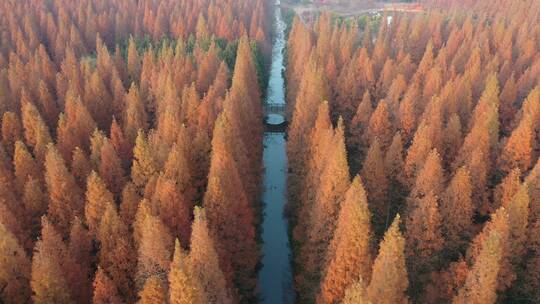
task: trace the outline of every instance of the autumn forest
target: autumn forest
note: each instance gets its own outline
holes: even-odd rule
[[[540,303],[540,0],[420,0],[412,10],[386,7],[349,16],[326,10],[302,15],[273,0],[0,0],[0,303],[187,304],[286,303],[359,304],[452,303],[457,304]],[[283,229],[285,269],[270,264],[277,250],[268,231]],[[287,271],[292,279],[267,286],[260,273]],[[276,148],[283,148],[282,177],[271,175]],[[284,184],[277,199],[267,195],[270,177]],[[280,221],[274,223],[269,207],[277,203]],[[269,301],[271,294],[288,294],[287,299]],[[273,125],[269,116],[281,116],[280,125]],[[267,140],[276,134],[282,143]]]

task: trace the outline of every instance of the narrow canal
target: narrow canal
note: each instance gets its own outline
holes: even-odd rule
[[[283,213],[287,197],[286,189],[287,167],[287,162],[285,132],[265,132],[264,137],[264,151],[263,158],[265,167],[263,200],[264,204],[263,234],[263,265],[259,275],[261,291],[261,303],[276,304],[282,303],[287,304],[294,302],[294,292],[290,259],[291,255],[287,230],[287,221]],[[266,103],[271,105],[284,104],[285,100],[284,78],[282,73],[284,68],[283,52],[285,45],[285,24],[282,18],[279,0],[277,0],[274,15],[274,21],[275,33],[272,52],[272,61]],[[283,118],[277,114],[271,114],[266,118],[268,123],[279,124]]]

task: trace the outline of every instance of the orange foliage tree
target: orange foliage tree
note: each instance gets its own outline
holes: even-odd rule
[[[372,255],[371,248],[371,232],[370,213],[368,207],[368,203],[366,194],[358,175],[353,181],[344,198],[340,211],[335,233],[327,253],[327,259],[328,263],[322,283],[321,301],[327,303],[332,303],[341,301],[345,294],[346,289],[356,281],[358,277],[365,278],[371,278],[371,272]]]
[[[373,264],[372,274],[370,283],[367,289],[367,295],[369,300],[374,303],[408,303],[406,291],[409,285],[404,253],[405,247],[405,239],[400,231],[399,225],[401,220],[398,214],[385,234],[384,239],[380,245],[379,252]]]

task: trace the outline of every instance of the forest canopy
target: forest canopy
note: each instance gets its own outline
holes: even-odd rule
[[[261,302],[259,275],[262,258],[261,222],[265,215],[261,199],[264,172],[265,100],[275,33],[273,8],[278,8],[272,0],[0,0],[0,303],[114,303],[228,304]],[[540,0],[422,0],[415,4],[350,15],[326,11],[307,16],[283,9],[286,39],[284,69],[286,100],[287,210],[296,302],[325,304],[346,303],[540,303]]]
[[[296,290],[301,303],[534,303],[540,302],[537,241],[540,153],[540,4],[536,1],[434,1],[421,1],[423,11],[388,11],[377,14],[351,17],[325,12],[313,18],[299,16],[294,19],[288,40],[287,101],[291,120],[288,131],[289,193],[288,212],[292,227]]]

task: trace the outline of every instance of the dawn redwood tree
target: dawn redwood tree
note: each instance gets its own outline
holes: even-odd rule
[[[156,213],[148,199],[142,198],[139,203],[132,223],[132,228],[133,232],[132,235],[134,243],[136,248],[138,248],[141,240],[145,222],[147,217]]]
[[[25,145],[22,141],[17,141],[15,144],[15,148],[13,158],[13,164],[17,190],[21,194],[28,180],[33,179],[40,179],[41,177],[40,169],[36,162],[30,153]]]
[[[192,173],[193,186],[195,190],[195,194],[194,201],[202,201],[207,184],[208,180],[207,179],[208,174],[210,165],[211,147],[211,138],[206,130],[199,130],[195,136],[193,143],[193,150],[191,156],[190,162],[193,164]]]
[[[96,127],[96,123],[87,108],[87,107],[75,93],[71,91],[68,91],[66,99],[64,113],[60,115],[57,128],[58,146],[61,153],[65,160],[70,160],[74,149],[78,147],[86,151],[88,151],[90,147],[90,138]]]
[[[429,127],[429,136],[434,148],[439,151],[443,151],[443,137],[442,133],[443,129],[443,119],[444,121],[443,112],[443,105],[441,99],[435,96],[427,105],[420,119],[421,123],[426,123]]]
[[[129,143],[124,134],[124,132],[115,118],[113,116],[113,120],[111,124],[110,131],[110,141],[116,152],[119,158],[121,159],[123,168],[126,168],[128,164],[132,157],[132,148]]]
[[[526,244],[528,231],[529,209],[530,200],[529,197],[527,184],[522,184],[517,192],[510,201],[503,202],[502,206],[507,209],[509,224],[509,244],[510,252],[508,253],[510,262],[513,268],[512,272],[516,272],[518,267],[520,266],[526,253]],[[517,277],[517,273],[513,275]]]
[[[165,3],[160,3],[160,4],[157,9],[157,13],[154,20],[153,29],[153,36],[154,40],[158,40],[160,37],[167,36],[168,32],[169,23],[167,19],[170,18],[166,14],[166,8]]]
[[[218,70],[220,66],[220,61],[218,55],[218,47],[217,49],[216,44],[213,40],[209,49],[203,56],[203,58],[197,73],[197,78],[196,83],[198,92],[202,94],[208,91],[208,89],[211,85]]]
[[[420,98],[418,84],[413,82],[408,88],[405,94],[403,100],[399,104],[397,111],[396,110],[400,129],[403,133],[405,141],[408,142],[415,136],[416,138],[415,131],[417,128],[418,122],[417,103]]]
[[[117,117],[121,118],[122,116],[125,100],[126,93],[124,85],[126,77],[126,70],[122,52],[119,46],[117,45],[114,52],[114,69],[112,69],[112,73],[110,82],[109,86],[111,93],[112,103],[109,110],[111,123]]]
[[[237,113],[241,114],[241,120],[234,120],[230,122],[233,124],[241,124],[234,127],[249,126],[249,130],[237,129],[238,134],[242,137],[244,143],[249,152],[252,153],[254,159],[260,159],[262,154],[262,145],[260,142],[262,131],[260,124],[262,117],[262,113],[260,109],[260,92],[257,80],[254,59],[249,43],[248,37],[242,37],[239,42],[236,58],[231,87],[228,96],[231,102],[229,105],[234,107]],[[227,109],[227,101],[225,101],[224,108]]]
[[[433,148],[433,144],[430,135],[429,125],[425,123],[421,123],[415,133],[411,146],[407,150],[407,154],[405,160],[404,171],[408,185],[411,186],[413,185],[417,174],[421,170],[426,159],[429,154]]]
[[[414,75],[413,80],[416,81],[420,80],[425,77],[427,73],[432,67],[434,63],[433,45],[433,41],[429,41],[429,42],[425,47],[425,52],[424,50],[422,57],[420,61],[417,69]],[[414,55],[419,55],[417,54],[411,54]]]
[[[107,274],[115,284],[121,296],[126,299],[132,299],[134,296],[134,283],[132,279],[135,272],[136,262],[136,255],[131,241],[131,237],[129,233],[128,228],[121,220],[117,213],[115,205],[111,204],[107,204],[107,206],[100,222],[97,237],[99,243],[98,264]]]
[[[326,62],[330,53],[331,26],[330,14],[324,12],[317,21],[316,25],[318,32],[316,46],[316,52],[318,56],[322,62]]]
[[[231,109],[226,106],[222,115],[220,115],[216,121],[216,125],[221,123],[226,126],[220,130],[224,132],[219,136],[222,136],[225,143],[229,146],[228,150],[232,152],[232,156],[236,162],[239,175],[246,178],[241,179],[243,189],[249,201],[254,202],[259,194],[259,191],[257,187],[259,178],[257,174],[261,171],[255,170],[262,164],[254,158],[259,157],[249,152],[248,145],[239,138],[237,128],[233,122],[235,116],[230,114]]]
[[[194,169],[198,164],[193,163],[191,155],[195,154],[194,151],[190,151],[190,140],[187,128],[183,126],[178,135],[177,142],[172,145],[163,169],[163,177],[172,180],[178,187],[178,188],[182,193],[186,200],[186,203],[190,206],[193,204],[195,196],[195,188],[193,174]]]
[[[237,287],[243,286],[243,296],[249,296],[254,285],[253,277],[256,264],[259,257],[259,249],[255,241],[254,217],[252,207],[244,191],[235,160],[233,158],[231,148],[225,140],[224,135],[228,126],[222,119],[217,121],[212,142],[212,153],[207,190],[204,197],[203,204],[207,215],[209,228],[216,243],[216,248],[220,257],[220,264],[227,280],[227,286],[230,288],[234,286],[233,282],[238,282]]]
[[[510,227],[509,216],[507,211],[504,207],[500,207],[491,217],[490,221],[486,223],[482,229],[481,233],[477,234],[470,244],[465,256],[465,260],[467,261],[468,265],[472,265],[474,260],[477,258],[480,253],[482,246],[482,242],[489,237],[490,233],[497,231],[503,235],[504,239],[500,246],[502,247],[501,255],[499,263],[499,268],[497,278],[496,291],[504,291],[509,287],[515,278],[510,259],[511,249],[511,244],[509,240]]]
[[[137,48],[135,40],[131,35],[128,42],[127,57],[127,68],[128,78],[131,83],[137,83],[140,78],[141,66],[141,62]]]
[[[85,215],[86,222],[92,234],[96,234],[99,228],[101,220],[108,206],[114,204],[113,194],[108,190],[105,184],[96,172],[92,171],[87,180],[86,192]]]
[[[538,87],[532,88],[532,86],[530,91],[524,100],[522,106],[514,123],[514,125],[519,125],[522,121],[531,120],[533,124],[533,128],[537,129],[539,128],[540,110],[539,101],[540,103],[540,86],[536,86]]]
[[[357,153],[360,153],[364,154],[367,149],[369,145],[366,141],[366,136],[364,135],[367,131],[368,125],[373,112],[373,108],[369,91],[366,90],[363,96],[362,100],[359,104],[353,117],[349,125],[348,131],[350,134],[347,138],[347,142],[351,149],[355,149]]]
[[[89,156],[90,166],[91,164],[92,168],[98,168],[101,161],[101,148],[105,143],[108,139],[105,134],[105,133],[98,129],[95,129],[91,136],[90,141],[90,150]]]
[[[105,129],[110,126],[112,115],[112,107],[108,106],[105,102],[112,99],[110,92],[106,85],[107,79],[104,79],[103,76],[111,78],[107,75],[100,75],[100,66],[86,79],[84,87],[84,94],[82,98],[84,104],[100,129]],[[107,73],[111,73],[111,62],[103,63],[109,66],[101,69]],[[99,63],[100,52],[98,50],[98,65]]]
[[[399,214],[395,218],[392,224],[387,231],[380,245],[379,252],[373,264],[371,280],[367,290],[368,299],[374,303],[408,303],[408,299],[406,291],[409,285],[404,253],[405,247],[405,239],[400,231],[399,225],[401,220]]]
[[[443,132],[443,152],[444,163],[448,165],[453,162],[461,145],[463,139],[462,128],[461,120],[457,114],[453,114],[449,119]]]
[[[96,37],[96,67],[95,72],[97,72],[101,78],[105,83],[110,84],[112,75],[115,70],[113,59],[109,51],[107,38],[108,34],[103,32],[103,38],[101,34],[102,33],[98,33]]]
[[[148,215],[145,219],[140,242],[138,248],[138,257],[136,277],[136,284],[142,289],[146,281],[149,277],[156,276],[164,276],[170,267],[170,263],[173,252],[173,239],[168,230],[158,216]]]
[[[397,131],[394,136],[391,144],[384,158],[385,173],[388,178],[388,198],[387,196],[388,206],[387,217],[385,220],[385,226],[389,225],[388,220],[393,217],[403,209],[404,205],[405,194],[407,190],[404,169],[404,148],[402,140],[401,132]],[[380,231],[381,235],[382,231]]]
[[[368,142],[371,143],[376,137],[379,141],[381,146],[381,151],[386,151],[391,143],[394,132],[394,129],[391,121],[392,121],[389,111],[388,103],[384,100],[381,100],[378,104],[370,118],[367,130],[365,135],[368,137]]]
[[[25,248],[31,249],[32,244],[30,242],[27,231],[24,228],[24,223],[22,223],[17,220],[20,216],[18,211],[13,209],[14,204],[9,202],[5,200],[0,200],[0,221],[4,226],[6,230],[10,231]]]
[[[30,179],[25,185],[24,190],[22,194],[21,201],[24,206],[25,213],[27,217],[29,217],[26,221],[28,226],[27,227],[32,237],[39,234],[41,222],[41,217],[46,213],[47,209],[47,204],[48,200],[45,192],[42,185],[42,181],[35,179]]]
[[[216,84],[216,85],[213,84],[210,88],[208,92],[202,99],[201,103],[198,108],[198,119],[197,124],[199,131],[211,135],[214,127],[214,123],[218,115],[219,108],[221,108],[222,100],[220,95],[222,95],[224,91],[224,86]],[[215,81],[221,81],[216,78]],[[221,73],[216,76],[220,77]],[[223,81],[227,81],[226,77]],[[226,70],[224,73],[227,74]]]
[[[528,186],[530,203],[529,205],[530,211],[529,221],[530,225],[528,226],[533,226],[536,220],[540,218],[540,157],[539,157],[534,168],[530,171],[525,180]]]
[[[475,108],[469,123],[469,131],[458,153],[458,157],[454,163],[454,168],[470,162],[472,155],[476,149],[480,148],[485,157],[490,160],[496,143],[498,142],[499,130],[498,108],[499,100],[498,101],[499,88],[498,81],[495,75],[490,75],[486,81],[485,88]]]
[[[288,66],[286,78],[288,82],[287,99],[288,104],[293,104],[296,100],[299,89],[304,76],[308,61],[313,45],[313,35],[305,24],[301,21],[300,17],[295,17],[293,21],[291,30],[287,44],[289,50],[290,50],[288,54],[290,62]]]
[[[521,177],[521,171],[518,169],[514,169],[507,175],[503,179],[500,184],[495,187],[493,195],[494,196],[493,200],[497,207],[505,205],[507,207],[509,203],[517,193],[521,186],[520,175]]]
[[[92,170],[92,166],[88,157],[84,151],[78,147],[73,150],[71,165],[71,171],[78,185],[82,188],[86,185],[87,179]]]
[[[78,96],[83,93],[84,80],[83,76],[77,55],[77,54],[73,48],[67,48],[67,49],[63,58],[58,58],[57,63],[61,64],[60,65],[61,75],[57,75],[58,85],[57,91],[60,96],[60,103],[62,104],[65,99],[66,93],[70,87]],[[95,35],[93,35],[92,38],[95,43]]]
[[[431,282],[425,287],[425,292],[422,296],[422,300],[431,303],[437,303],[437,301],[445,301],[449,302],[457,294],[457,290],[463,286],[467,276],[469,269],[467,262],[461,257],[458,261],[452,262],[445,268],[439,271],[432,272],[430,276]]]
[[[29,302],[31,294],[30,285],[31,262],[24,249],[20,244],[17,238],[0,222],[0,236],[2,236],[0,240],[0,285],[2,289],[0,293],[0,300],[7,304]]]
[[[93,270],[92,266],[95,260],[92,254],[93,247],[92,238],[88,230],[84,226],[83,220],[75,218],[71,227],[67,248],[69,256],[72,258],[75,263],[72,263],[70,270],[70,284],[74,287],[72,287],[74,298],[77,298],[80,303],[90,303],[92,293],[91,278]]]
[[[117,152],[109,139],[104,140],[100,150],[100,159],[98,169],[99,174],[103,179],[110,191],[116,195],[120,194],[124,186],[125,180],[125,174],[123,169],[122,162]]]
[[[143,289],[139,293],[139,299],[137,303],[138,304],[166,303],[166,288],[163,279],[157,276],[153,276],[148,278],[145,283]]]
[[[62,239],[62,235],[58,233],[45,216],[42,220],[42,230],[41,239],[37,242],[32,260],[31,282],[32,292],[32,300],[36,303],[77,303],[73,297],[66,274],[65,264],[69,258],[67,249]]]
[[[84,209],[84,202],[81,190],[76,183],[74,177],[68,170],[65,165],[64,160],[54,145],[50,144],[47,149],[47,153],[45,163],[45,179],[49,196],[48,215],[50,222],[57,227],[62,235],[67,235],[72,219],[76,216],[82,216]]]
[[[489,171],[490,162],[487,158],[486,154],[482,152],[483,147],[478,147],[473,153],[469,162],[465,167],[471,172],[471,178],[473,189],[473,201],[475,205],[475,209],[481,214],[486,214],[489,210],[493,209],[493,206],[489,205],[486,199],[487,191],[487,182]]]
[[[471,176],[466,168],[460,167],[454,175],[445,191],[441,196],[439,208],[441,218],[442,230],[446,241],[445,246],[451,250],[455,250],[461,248],[467,242],[471,235],[471,230],[473,222],[474,208],[472,200],[472,195]]]
[[[516,108],[514,104],[516,100],[517,96],[517,87],[515,79],[515,74],[512,74],[506,81],[499,97],[500,99],[500,109],[501,127],[508,133],[511,129],[511,124],[515,117],[517,112]]]
[[[306,239],[306,235],[309,223],[309,215],[313,206],[320,182],[320,175],[327,161],[329,148],[332,143],[334,134],[334,129],[330,120],[330,115],[328,106],[328,102],[322,102],[319,107],[314,129],[311,134],[309,151],[311,156],[309,160],[306,176],[299,186],[301,191],[298,204],[292,207],[297,209],[295,211],[297,217],[297,221],[293,231],[295,239],[303,243]]]
[[[191,242],[190,251],[188,257],[188,265],[194,278],[198,279],[209,303],[224,304],[233,303],[232,299],[226,285],[225,277],[220,267],[218,255],[211,235],[208,227],[208,223],[204,209],[196,207],[195,211],[191,237]]]
[[[147,130],[148,126],[148,119],[146,110],[141,96],[139,92],[139,88],[133,83],[126,97],[125,113],[123,119],[123,131],[129,143],[133,145],[138,135],[138,130]]]
[[[518,167],[522,172],[526,172],[533,164],[533,158],[535,146],[535,128],[534,123],[529,116],[525,116],[520,122],[518,126],[513,131],[506,143],[499,158],[499,169],[504,172],[507,172],[513,168]]]
[[[22,123],[24,130],[24,136],[26,145],[32,148],[35,156],[39,163],[43,162],[47,153],[48,147],[47,149],[48,144],[52,142],[50,132],[35,105],[30,102],[32,101],[27,101],[22,104],[21,114],[22,118]]]
[[[408,216],[406,222],[407,236],[406,234],[407,242],[406,254],[410,265],[410,275],[415,287],[420,286],[425,283],[422,279],[422,275],[427,273],[436,268],[439,263],[439,254],[443,248],[444,244],[441,228],[441,219],[438,207],[438,197],[431,191],[417,201],[416,206],[408,210]]]
[[[181,98],[179,98],[179,94],[175,84],[174,84],[170,78],[165,81],[163,92],[163,97],[156,107],[156,115],[157,127],[154,129],[161,142],[166,145],[171,145],[176,138],[180,127],[179,122],[186,123],[186,114],[189,110],[191,92],[195,91],[193,87],[185,88]],[[196,103],[198,100],[198,96],[194,96]]]
[[[137,192],[136,188],[132,182],[127,182],[122,191],[120,207],[120,215],[122,219],[126,225],[131,226],[135,218],[139,204],[141,198]]]
[[[358,277],[365,278],[371,277],[371,267],[372,259],[371,238],[372,234],[371,230],[370,213],[368,207],[368,202],[366,194],[359,176],[354,179],[343,200],[339,214],[337,225],[332,241],[328,250],[326,259],[328,264],[326,268],[321,288],[320,301],[326,303],[332,303],[339,302],[343,299],[346,290],[351,284],[355,283]]]
[[[370,207],[378,225],[387,221],[389,213],[388,191],[389,183],[385,168],[384,157],[378,138],[374,138],[363,162],[361,171],[360,172],[366,187],[366,188],[370,202]]]
[[[98,266],[95,276],[93,284],[93,296],[92,303],[95,304],[118,304],[123,303],[114,282],[110,279],[102,268]]]
[[[131,177],[132,181],[138,189],[140,194],[144,192],[144,188],[149,181],[158,173],[158,165],[152,150],[153,150],[148,141],[146,136],[142,130],[139,130],[137,135],[133,152],[133,161],[131,171]]]
[[[376,86],[378,89],[377,95],[380,99],[383,94],[380,92],[387,92],[392,84],[392,83],[396,76],[395,74],[396,72],[396,67],[393,59],[389,58],[388,57],[385,62],[380,73]]]
[[[374,85],[375,81],[373,62],[369,57],[368,51],[364,48],[362,48],[357,50],[348,63],[342,69],[337,80],[337,85],[335,89],[337,97],[336,98],[336,106],[337,114],[345,117],[346,121],[350,121],[353,111],[358,107],[358,102],[366,91]]]
[[[309,224],[307,234],[308,238],[302,249],[302,256],[305,257],[305,269],[307,278],[319,278],[321,270],[319,267],[324,262],[324,257],[336,228],[341,203],[350,184],[350,180],[344,138],[344,130],[343,122],[341,119],[336,129],[332,144],[334,148],[328,156],[326,165],[321,173],[320,182],[315,199],[313,207],[310,212],[309,217]]]
[[[540,264],[540,244],[536,236],[540,230],[540,221],[536,220],[530,228],[529,236],[527,242],[528,255],[525,261],[525,267],[524,276],[518,282],[518,290],[520,290],[536,301],[540,300],[540,290],[538,289],[540,285],[540,273],[538,272],[538,268]]]
[[[174,254],[168,275],[169,289],[169,302],[172,304],[201,304],[206,303],[206,296],[197,277],[191,274],[187,265],[187,255],[181,247],[178,241],[176,239]]]
[[[422,198],[432,192],[436,196],[440,196],[443,190],[445,179],[440,156],[437,150],[433,149],[429,154],[420,172],[419,171],[414,184],[409,195],[408,202],[408,206],[409,210],[417,206],[416,201]]]
[[[287,151],[291,172],[291,176],[289,186],[290,196],[294,198],[299,196],[299,190],[298,186],[305,177],[308,153],[307,155],[309,144],[309,134],[316,120],[317,113],[311,109],[317,109],[319,104],[325,100],[328,100],[329,95],[327,85],[320,67],[317,64],[314,59],[310,59],[306,67],[294,106],[292,120],[289,129],[289,133],[287,147]]]
[[[23,137],[23,128],[20,117],[16,113],[7,111],[3,113],[2,118],[1,132],[3,141],[4,147],[11,156],[12,151],[13,153],[15,143],[17,140],[21,140]]]
[[[508,240],[509,232],[508,215],[503,207],[494,214],[492,219],[475,239],[473,247],[476,253],[464,284],[459,290],[457,295],[451,302],[455,304],[466,303],[495,303],[497,298],[497,289],[498,279],[501,269],[501,262],[504,257],[505,244]]]
[[[399,191],[403,186],[405,182],[404,178],[405,178],[403,170],[404,170],[404,149],[402,137],[399,131],[394,134],[391,145],[386,153],[384,160],[385,170],[386,174],[389,178],[391,186],[391,191]]]
[[[191,230],[191,213],[192,206],[177,183],[173,180],[161,176],[156,180],[155,190],[152,199],[152,203],[164,225],[165,225],[174,238],[179,238],[181,242],[188,243]]]
[[[346,289],[344,298],[341,304],[370,304],[372,303],[368,298],[365,284],[362,278],[358,278],[356,282],[352,284]]]

